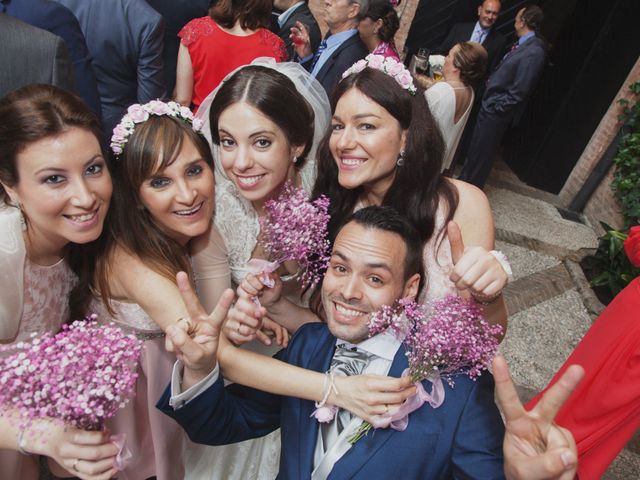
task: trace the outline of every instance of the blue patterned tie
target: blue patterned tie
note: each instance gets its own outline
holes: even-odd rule
[[[311,66],[311,70],[312,72],[321,55],[327,47],[327,43],[326,39],[323,39],[320,43],[316,52],[314,56],[313,61]]]
[[[373,359],[380,358],[375,355],[361,350],[347,348],[343,345],[339,345],[336,349],[331,364],[330,369],[335,375],[350,376],[360,375]],[[325,453],[337,439],[341,432],[352,419],[353,415],[348,410],[340,409],[332,422],[321,424],[321,431],[323,442]]]

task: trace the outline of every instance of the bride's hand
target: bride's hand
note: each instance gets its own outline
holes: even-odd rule
[[[333,390],[328,398],[327,403],[346,409],[355,415],[370,423],[374,416],[381,415],[398,408],[409,396],[413,395],[416,391],[409,377],[403,377],[399,378],[375,375],[359,375],[355,376],[335,376],[334,381],[337,394]]]
[[[264,273],[260,275],[265,275],[275,282],[274,287],[266,287],[262,281],[255,274],[248,274],[238,287],[237,292],[238,297],[258,297],[261,305],[268,309],[270,307],[276,303],[281,299],[282,289],[282,283],[278,274],[274,273]]]

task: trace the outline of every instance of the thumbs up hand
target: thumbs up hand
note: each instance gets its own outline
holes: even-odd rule
[[[459,226],[452,220],[447,226],[448,239],[451,247],[451,254],[454,267],[450,275],[450,279],[456,286],[461,296],[466,297],[470,295],[480,302],[490,302],[497,298],[507,284],[508,276],[499,261],[488,251],[484,248],[479,246],[469,246],[465,247]]]

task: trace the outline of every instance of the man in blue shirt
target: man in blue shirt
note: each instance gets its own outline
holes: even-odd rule
[[[469,146],[467,158],[459,178],[482,188],[485,184],[491,170],[492,163],[504,134],[508,127],[518,120],[542,72],[546,59],[546,42],[537,35],[543,20],[543,13],[539,6],[531,5],[521,9],[516,16],[514,25],[518,40],[504,57],[488,79],[481,107]]]
[[[359,20],[366,15],[368,8],[368,0],[325,0],[325,21],[329,30],[317,49],[314,53],[311,49],[308,30],[301,22],[297,22],[295,27],[291,31],[293,36],[299,39],[295,46],[295,50],[300,62],[321,84],[329,96],[345,71],[359,60],[364,58],[369,52],[359,36],[358,31]]]

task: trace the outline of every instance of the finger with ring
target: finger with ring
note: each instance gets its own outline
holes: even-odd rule
[[[386,404],[384,405],[385,409],[385,413],[388,413],[389,409],[389,406]]]
[[[239,324],[236,330],[237,330],[237,331],[240,335],[240,329],[242,325],[243,324]]]
[[[79,461],[80,460],[76,458],[76,460],[75,458],[71,467],[72,470],[77,472],[77,465]]]

